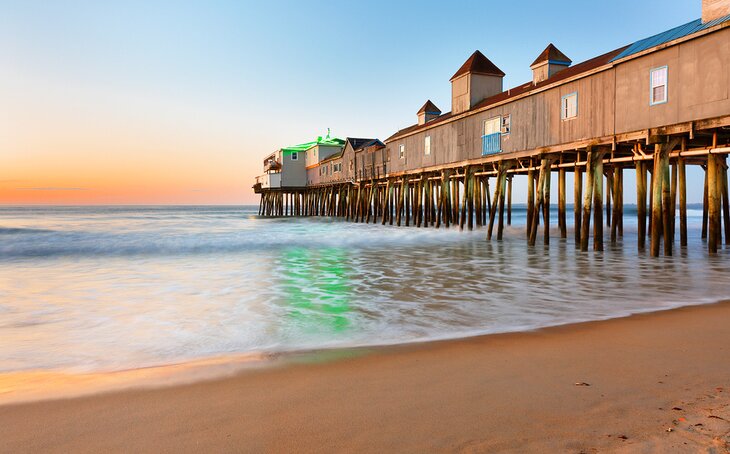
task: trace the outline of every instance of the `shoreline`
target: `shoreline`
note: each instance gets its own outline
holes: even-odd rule
[[[527,332],[498,334],[461,339],[376,348],[360,354],[335,359],[315,354],[289,358],[284,367],[263,367],[213,379],[161,387],[128,389],[71,398],[0,405],[0,434],[9,452],[52,451],[193,451],[202,446],[218,452],[248,450],[277,452],[331,450],[381,452],[467,451],[630,452],[660,451],[689,452],[712,448],[724,453],[730,441],[730,361],[730,302],[726,301],[604,320],[560,326]]]
[[[730,299],[708,302],[700,302],[686,305],[661,308],[591,320],[569,322],[539,327],[489,333],[475,332],[456,337],[446,336],[392,343],[329,347],[275,352],[248,352],[236,354],[225,354],[161,364],[106,371],[75,372],[66,370],[48,370],[40,369],[0,373],[0,406],[67,399],[124,391],[156,389],[218,380],[259,369],[286,367],[304,362],[326,362],[373,354],[377,355],[392,350],[422,348],[455,342],[466,342],[495,337],[536,333],[644,316],[696,307],[730,304]]]

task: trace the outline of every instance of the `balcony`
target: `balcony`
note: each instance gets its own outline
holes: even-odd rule
[[[281,170],[282,166],[280,162],[273,160],[269,160],[265,162],[264,167],[264,172],[277,172]]]
[[[494,154],[501,152],[501,132],[490,134],[482,136],[482,155],[484,156]]]

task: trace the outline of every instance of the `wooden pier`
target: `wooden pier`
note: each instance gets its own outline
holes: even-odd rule
[[[528,246],[550,242],[551,204],[557,190],[557,223],[560,239],[567,238],[566,174],[573,172],[573,225],[575,246],[582,251],[604,251],[604,240],[615,245],[624,234],[624,190],[636,191],[638,250],[647,250],[653,256],[672,256],[676,242],[682,248],[688,245],[687,206],[687,168],[694,165],[704,171],[703,222],[701,234],[710,253],[716,253],[724,244],[730,245],[727,157],[730,143],[730,0],[703,0],[702,18],[576,64],[550,43],[531,65],[533,80],[504,91],[504,73],[480,51],[474,52],[450,79],[452,88],[451,111],[444,113],[429,99],[417,113],[417,123],[400,130],[382,142],[376,139],[318,139],[302,161],[285,153],[306,147],[283,149],[273,155],[283,170],[259,177],[261,198],[260,214],[267,216],[333,216],[350,221],[405,226],[466,229],[483,228],[487,240],[502,240],[506,225],[513,225],[512,208],[514,185],[526,179],[527,201],[525,236]],[[297,187],[272,187],[270,182],[282,181],[282,174],[302,183]],[[626,188],[626,173],[635,172],[635,188]],[[342,142],[340,153],[320,149]],[[557,188],[552,187],[552,174],[557,172]]]
[[[730,151],[730,116],[700,124],[675,125],[672,130],[689,132],[661,135],[656,131],[646,131],[643,138],[631,137],[605,139],[559,151],[541,150],[531,154],[519,153],[489,156],[481,159],[387,175],[380,178],[320,185],[316,187],[261,191],[260,216],[331,216],[354,222],[426,228],[485,228],[487,240],[503,238],[505,225],[512,225],[512,188],[514,175],[527,176],[527,206],[526,241],[531,247],[536,244],[541,221],[543,243],[550,244],[551,174],[558,173],[557,204],[560,238],[567,238],[566,173],[573,172],[575,246],[586,252],[591,242],[594,251],[603,251],[605,236],[614,244],[623,236],[624,171],[635,171],[637,204],[638,248],[644,250],[649,235],[649,248],[651,256],[672,255],[676,241],[675,228],[679,224],[679,246],[687,247],[687,166],[701,166],[705,175],[704,219],[702,235],[706,239],[708,251],[715,254],[724,242],[730,246],[730,210],[728,194],[727,156]],[[723,123],[723,128],[711,127]],[[605,235],[604,226],[611,232]],[[678,210],[679,222],[674,217]]]

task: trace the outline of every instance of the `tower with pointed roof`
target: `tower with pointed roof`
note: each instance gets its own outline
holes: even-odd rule
[[[501,93],[503,89],[503,78],[505,74],[477,49],[450,79],[452,86],[452,113],[456,115],[469,110],[481,101],[491,96]]]
[[[440,116],[441,112],[439,108],[430,100],[426,100],[428,101],[421,107],[417,113],[418,121],[418,125],[422,125]]]
[[[551,77],[560,71],[569,67],[572,62],[567,56],[551,43],[550,43],[531,65],[530,67],[533,71],[533,83],[537,84]]]

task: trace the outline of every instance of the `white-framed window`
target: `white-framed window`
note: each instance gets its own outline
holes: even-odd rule
[[[296,152],[292,152],[291,155],[291,160],[298,160],[298,153]]]
[[[336,163],[338,164],[333,164],[333,173],[337,173],[341,172],[341,168],[342,164],[340,163]]]
[[[509,135],[511,131],[511,114],[507,114],[509,115],[505,115],[502,117],[501,128],[501,133],[504,135]]]
[[[430,136],[425,136],[424,143],[424,154],[426,155],[430,155],[431,153],[431,136],[429,135]]]
[[[486,136],[491,135],[496,133],[500,133],[501,123],[501,117],[495,117],[484,121],[484,130],[483,135]]]
[[[650,105],[662,104],[668,101],[668,66],[663,66],[663,67],[652,69],[650,73]]]
[[[400,159],[404,159],[405,157],[405,146],[404,144],[400,144],[399,147],[399,157]]]
[[[566,95],[561,98],[561,120],[568,120],[577,117],[578,111],[578,96],[577,92],[576,92]]]

